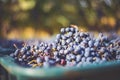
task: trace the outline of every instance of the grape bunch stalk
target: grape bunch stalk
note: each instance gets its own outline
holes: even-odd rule
[[[110,40],[105,34],[101,33],[96,37],[92,36],[93,35],[89,32],[87,32],[79,31],[78,27],[74,25],[70,25],[70,26],[65,28],[61,28],[60,33],[56,35],[56,36],[55,40],[49,43],[50,42],[46,42],[42,41],[37,44],[33,45],[30,44],[26,45],[19,49],[17,48],[15,52],[9,55],[12,56],[14,58],[17,63],[23,66],[39,68],[44,67],[51,67],[55,66],[66,67],[70,67],[74,66],[79,67],[83,65],[92,64],[98,64],[110,61],[116,60],[120,60],[120,38]]]

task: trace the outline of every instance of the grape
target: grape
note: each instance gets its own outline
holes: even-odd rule
[[[69,47],[68,49],[70,52],[74,50],[74,48],[73,47]]]
[[[26,50],[30,50],[31,48],[32,47],[28,46],[27,45]]]
[[[81,53],[81,49],[82,51],[81,46],[80,48],[79,46],[75,48],[74,52],[75,54],[80,53]]]
[[[89,47],[92,47],[93,45],[93,41],[91,39],[88,43]]]
[[[76,31],[75,30],[75,29],[71,27],[70,30],[72,32]]]
[[[62,32],[60,33],[65,33],[65,29],[63,28],[62,27],[60,31]]]
[[[59,40],[57,39],[56,38],[55,43],[59,43]]]
[[[74,34],[71,32],[69,32],[68,35],[70,37]]]
[[[42,62],[42,59],[39,57],[37,57],[36,61],[38,64]]]
[[[56,51],[54,53],[55,58],[57,56],[58,56],[59,53]]]
[[[46,68],[50,67],[49,63],[47,62],[43,62],[43,67]]]
[[[94,44],[95,47],[98,47],[99,46],[99,42],[97,40]]]
[[[25,59],[26,57],[26,55],[23,55],[22,58]]]
[[[76,62],[79,62],[81,59],[81,55],[77,55],[76,58]]]
[[[100,62],[100,58],[99,57],[95,57],[95,62],[98,63]]]
[[[16,56],[12,53],[9,55],[14,58]]]
[[[57,34],[56,38],[59,39],[61,38],[61,35],[59,34]]]
[[[87,57],[90,55],[90,48],[86,48],[85,51],[84,56]]]
[[[90,53],[88,52],[89,51],[85,52],[84,56],[87,57],[89,57]]]
[[[95,52],[91,52],[91,56],[94,57],[96,56],[96,53]]]
[[[67,37],[63,35],[62,34],[62,39],[65,40],[67,39]]]
[[[55,66],[55,60],[50,59],[48,62],[49,62],[49,64],[53,66],[54,64]]]
[[[62,47],[65,51],[67,48],[67,46],[63,45]]]
[[[38,53],[37,52],[33,52],[33,54],[36,58],[38,55]]]
[[[64,54],[68,54],[69,52],[70,51],[66,49],[65,51],[64,49]]]
[[[75,55],[71,54],[71,59],[75,59],[76,58]]]
[[[60,45],[65,45],[66,43],[66,41],[62,40],[62,44]]]
[[[76,61],[73,60],[71,63],[71,66],[75,66],[77,64]]]
[[[55,50],[57,47],[57,45],[53,43],[52,45],[54,46],[52,46]],[[43,48],[44,48],[44,47],[43,46]]]
[[[15,56],[19,56],[18,55],[20,51],[21,50],[17,49],[14,54]]]
[[[70,55],[66,55],[66,60],[70,61],[71,59]]]
[[[41,46],[42,51],[46,50],[45,49],[44,45],[42,48]],[[56,48],[56,45],[53,46]]]
[[[118,60],[120,60],[120,55],[117,55],[116,58]]]
[[[64,50],[62,48],[59,52],[60,54],[64,54]]]
[[[83,37],[84,35],[84,33],[82,31],[80,34],[80,37]]]
[[[79,43],[80,41],[80,37],[78,37],[74,40]]]
[[[31,54],[31,52],[27,51],[26,54],[26,56],[30,56]]]
[[[92,57],[87,57],[86,62],[92,62]]]
[[[68,26],[65,30],[66,32],[70,31],[70,28]]]
[[[102,59],[103,62],[107,61],[107,60],[104,56]]]
[[[86,61],[86,58],[84,57],[82,57],[81,61],[84,62]]]
[[[71,39],[67,39],[66,42],[69,44],[71,41]]]
[[[56,57],[56,62],[60,62],[60,58]]]
[[[49,55],[50,53],[48,49],[47,49],[43,51],[45,52],[44,53],[45,55]],[[38,52],[39,54],[39,51]]]
[[[22,65],[26,65],[27,66],[39,68],[43,67],[64,66],[70,67],[74,66],[78,67],[83,66],[89,64],[99,64],[108,61],[116,60],[120,60],[120,38],[112,39],[112,40],[107,37],[107,36],[102,33],[99,34],[98,37],[94,37],[93,34],[92,34],[88,32],[80,32],[76,26],[72,25],[72,26],[65,28],[61,28],[60,33],[56,35],[56,37],[53,41],[49,42],[42,41],[40,42],[29,41],[28,40],[29,44],[22,46],[24,47],[18,48],[17,48],[15,52],[9,55],[12,57],[18,62],[18,64]],[[32,42],[31,44],[29,43]]]
[[[84,63],[81,62],[80,61],[77,65],[77,67],[79,67]]]
[[[24,60],[21,58],[19,58],[18,61],[22,62]]]

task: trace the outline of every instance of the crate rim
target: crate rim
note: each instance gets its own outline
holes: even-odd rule
[[[77,72],[81,74],[81,76],[83,76],[91,74],[91,72],[97,72],[107,70],[111,70],[113,69],[114,71],[114,68],[119,68],[120,66],[120,61],[113,61],[100,64],[95,65],[97,64],[95,64],[83,66],[78,68],[79,67],[71,67],[67,68],[69,67],[65,68],[60,67],[58,68],[59,67],[47,68],[38,68],[40,69],[28,68],[22,67],[15,63],[13,58],[9,56],[5,55],[5,56],[0,57],[0,64],[11,74],[17,76],[22,76],[33,77],[42,78],[59,77],[64,76],[66,72]]]

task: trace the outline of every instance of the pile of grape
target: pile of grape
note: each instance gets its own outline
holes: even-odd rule
[[[107,61],[118,60],[120,59],[120,40],[119,38],[115,39],[109,40],[107,36],[102,33],[99,33],[98,37],[94,37],[91,33],[87,32],[79,31],[77,27],[72,25],[66,28],[61,28],[60,33],[59,35],[58,33],[55,39],[55,40],[50,43],[48,42],[40,42],[39,44],[31,45],[26,45],[20,49],[18,49],[13,53],[9,56],[12,56],[18,64],[29,67],[46,67],[59,66],[70,67],[74,66],[78,67],[82,65],[91,64],[97,64],[102,63]]]

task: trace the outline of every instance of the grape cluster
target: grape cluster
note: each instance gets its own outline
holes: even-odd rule
[[[39,44],[31,45],[26,45],[20,49],[18,49],[13,53],[9,56],[12,56],[15,60],[16,61],[21,65],[23,65],[31,67],[43,67],[60,66],[68,66],[68,67],[72,66],[76,66],[78,67],[85,64],[92,64],[97,63],[95,64],[102,63],[108,61],[115,60],[119,60],[120,58],[120,41],[119,37],[118,39],[109,40],[109,38],[105,35],[103,33],[99,33],[98,37],[93,37],[91,33],[87,32],[85,32],[79,31],[77,27],[72,25],[66,28],[61,28],[60,33],[61,34],[57,34],[55,40],[49,43],[50,42],[39,42]]]

